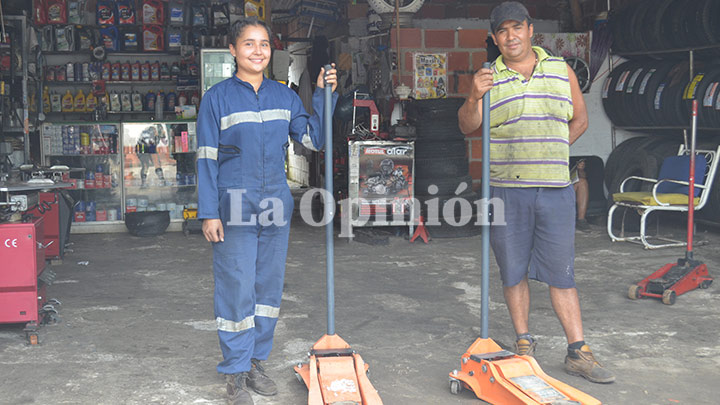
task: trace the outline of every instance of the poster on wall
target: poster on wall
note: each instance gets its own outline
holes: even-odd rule
[[[416,99],[424,99],[447,98],[447,53],[414,53],[414,93]]]

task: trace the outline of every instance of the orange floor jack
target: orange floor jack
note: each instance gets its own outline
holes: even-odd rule
[[[331,404],[356,405],[381,405],[382,401],[367,376],[368,366],[346,341],[335,334],[334,315],[334,260],[333,221],[329,220],[326,225],[327,285],[327,333],[313,345],[309,353],[309,361],[294,367],[298,380],[304,382],[308,389],[308,405],[327,405]],[[325,150],[325,186],[331,196],[333,187],[332,142],[332,88],[325,82],[325,96],[324,125],[326,141]],[[334,214],[334,204],[327,201],[324,205],[324,218],[332,218]],[[331,65],[325,65],[325,71],[331,69]]]
[[[459,394],[464,387],[471,389],[478,398],[491,404],[500,405],[530,404],[557,405],[579,405],[602,404],[599,400],[546,375],[532,356],[520,356],[503,349],[488,336],[489,300],[489,207],[488,203],[490,195],[489,182],[483,180],[481,188],[482,199],[485,203],[480,213],[485,219],[482,226],[481,269],[482,273],[481,290],[481,337],[477,339],[461,357],[461,371],[453,370],[449,376],[450,390],[452,394]],[[482,179],[489,179],[489,134],[490,91],[483,97],[482,148]],[[487,63],[483,67],[490,67]]]
[[[674,305],[677,296],[697,288],[707,289],[712,283],[713,279],[709,274],[706,264],[694,259],[693,252],[694,213],[695,181],[695,154],[697,123],[697,100],[693,100],[691,141],[689,161],[688,194],[687,248],[684,258],[679,258],[676,263],[667,264],[637,284],[631,285],[628,291],[628,297],[634,300],[645,297],[660,298],[665,305]]]

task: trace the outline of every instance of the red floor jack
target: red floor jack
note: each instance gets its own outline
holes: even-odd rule
[[[677,263],[671,263],[667,264],[637,284],[631,285],[628,291],[628,297],[634,300],[645,297],[661,298],[663,303],[667,305],[674,305],[677,296],[697,288],[707,289],[712,283],[713,279],[709,274],[706,264],[694,259],[693,254],[694,209],[695,163],[695,154],[698,104],[697,100],[693,100],[691,141],[688,186],[688,211],[687,234],[687,246],[685,257],[678,259]]]
[[[490,195],[489,182],[484,180],[489,178],[490,150],[489,146],[490,128],[489,124],[490,106],[490,92],[486,92],[483,99],[482,144],[482,177],[481,194],[484,204],[481,208],[481,213],[484,219],[482,227],[481,266],[481,337],[474,342],[461,357],[461,370],[455,370],[449,374],[450,392],[457,395],[463,388],[470,388],[478,398],[491,404],[500,405],[600,405],[601,401],[545,374],[532,356],[521,356],[503,349],[488,336],[489,304],[489,252],[490,248],[489,237],[489,202]],[[490,63],[485,63],[483,67],[488,68]]]

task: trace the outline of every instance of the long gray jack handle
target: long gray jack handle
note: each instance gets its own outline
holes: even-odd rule
[[[324,80],[324,95],[323,128],[325,136],[325,178],[326,200],[324,204],[324,220],[327,221],[326,228],[326,264],[327,268],[326,273],[327,295],[327,335],[335,335],[335,327],[334,312],[335,308],[334,289],[334,250],[333,221],[335,209],[333,187],[333,147],[332,124],[332,86],[327,83],[327,72],[332,69],[332,65],[328,64],[324,66],[325,77]]]
[[[490,113],[490,90],[484,94],[482,104],[483,108],[482,125],[482,167],[481,199],[484,209],[482,213],[483,217],[481,240],[481,271],[482,275],[481,280],[481,337],[486,340],[489,336],[488,330],[489,320],[489,257],[490,243],[489,239],[490,233],[490,215],[489,211],[490,191],[489,180],[490,174],[490,121],[489,117]],[[490,68],[490,63],[483,63],[483,68]]]

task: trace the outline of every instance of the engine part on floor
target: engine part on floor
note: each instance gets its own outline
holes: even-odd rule
[[[545,374],[532,356],[520,356],[501,348],[498,344],[488,337],[489,311],[489,295],[490,215],[487,209],[481,214],[484,218],[482,229],[481,252],[481,337],[477,339],[461,357],[461,370],[454,370],[449,375],[450,393],[457,394],[464,388],[470,388],[478,398],[489,403],[498,405],[531,404],[567,404],[600,405],[600,401]],[[490,155],[490,119],[490,92],[486,92],[483,99],[482,146],[482,178],[489,179]],[[490,201],[490,189],[489,182],[482,182],[481,193],[483,201]],[[490,67],[487,63],[483,67]]]
[[[687,241],[685,257],[678,259],[676,263],[667,264],[637,284],[630,287],[628,291],[628,297],[633,300],[643,297],[661,298],[664,304],[671,305],[675,304],[676,297],[697,288],[708,288],[713,280],[708,271],[707,265],[694,258],[693,248],[695,184],[696,134],[697,124],[698,102],[693,100],[692,131],[690,145],[689,173],[688,182]],[[720,158],[715,155],[715,159]]]
[[[169,225],[170,221],[169,211],[155,211],[133,212],[129,212],[125,214],[125,225],[131,235],[143,237],[155,236],[163,234]]]
[[[298,380],[304,382],[308,389],[308,405],[324,405],[344,403],[362,405],[381,405],[382,401],[367,375],[368,366],[349,344],[336,334],[334,314],[335,307],[334,292],[334,224],[331,219],[326,225],[326,273],[327,295],[327,333],[316,342],[310,350],[308,363],[296,365],[294,369]],[[325,100],[324,105],[325,158],[325,190],[332,194],[333,186],[332,143],[332,88],[326,81],[324,89]],[[333,204],[324,204],[324,218],[333,218],[335,208]],[[329,65],[325,65],[325,72],[333,68]]]

